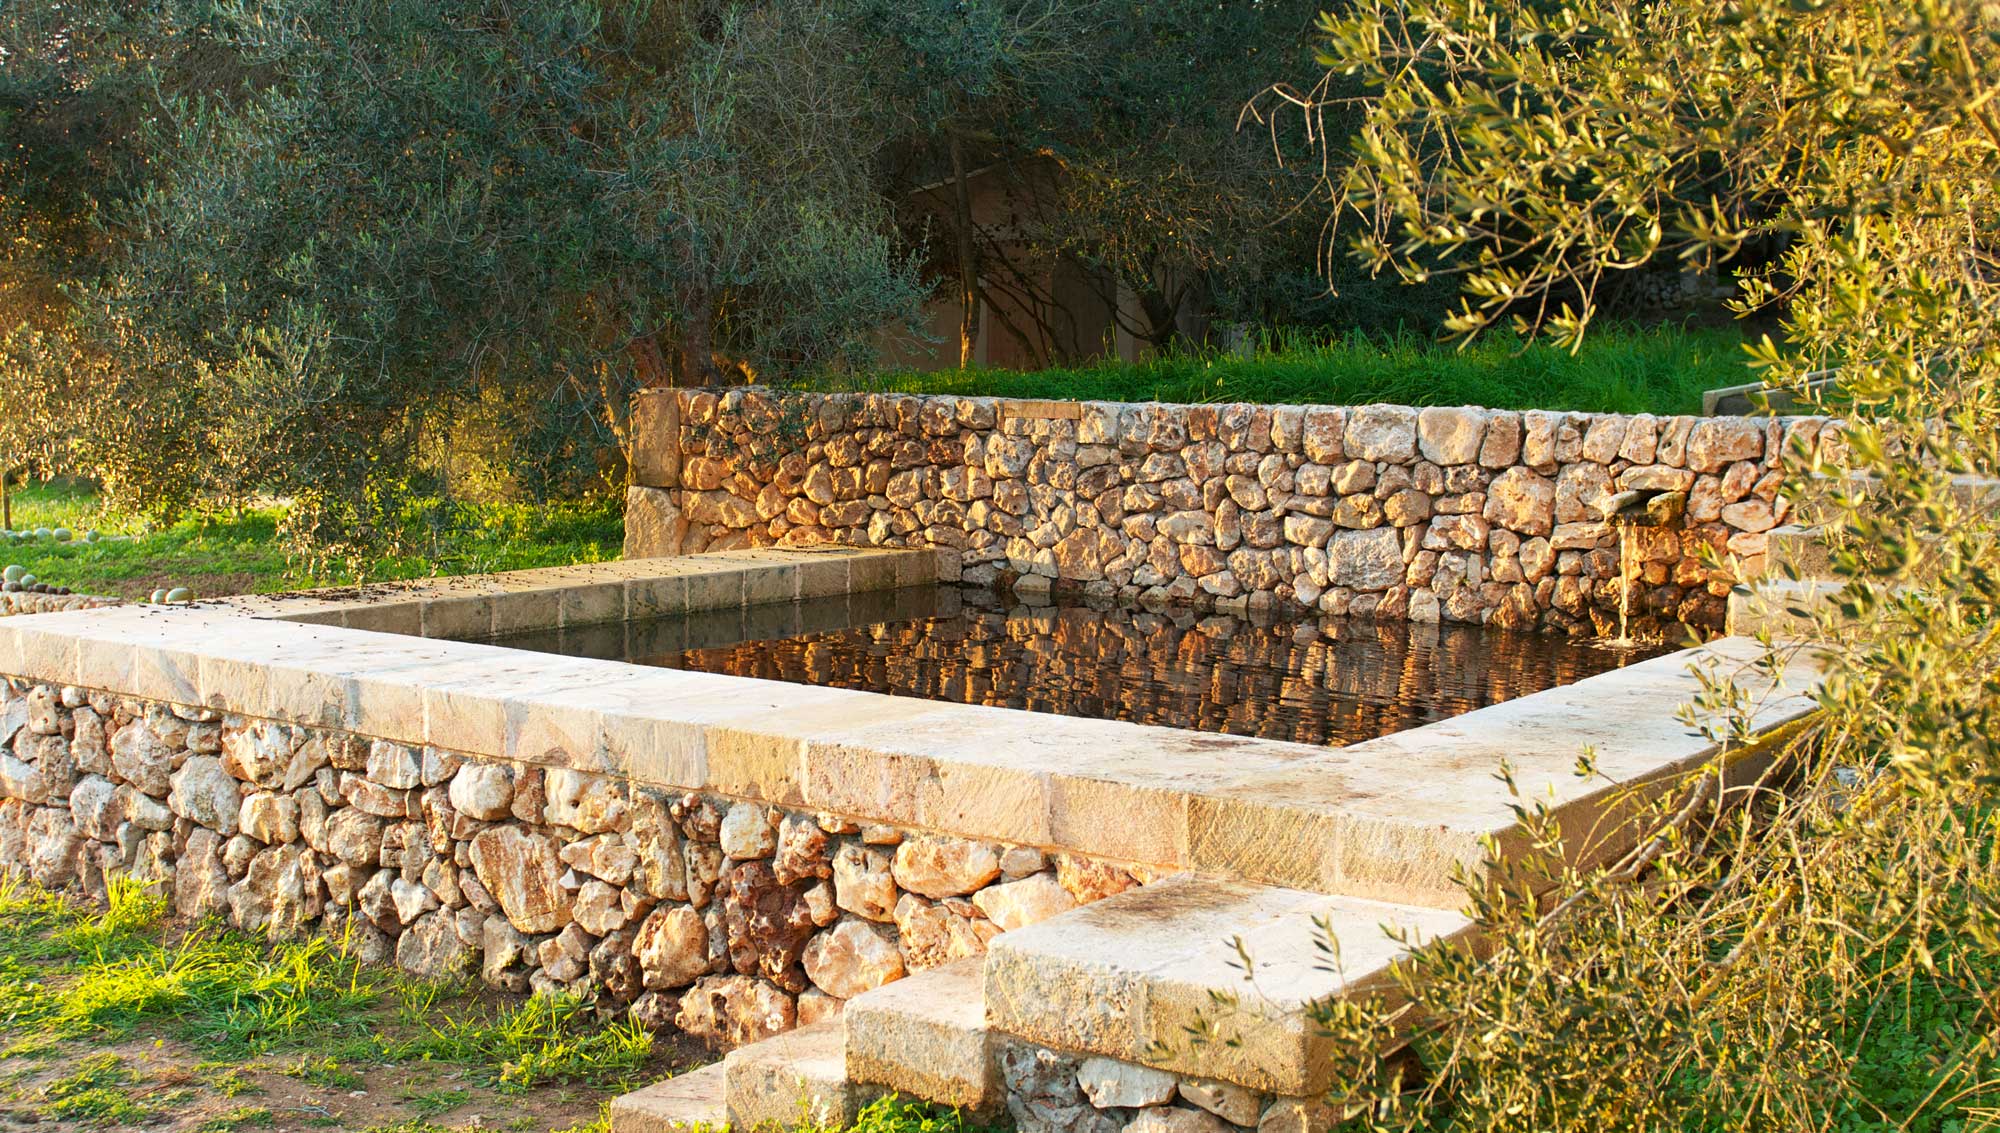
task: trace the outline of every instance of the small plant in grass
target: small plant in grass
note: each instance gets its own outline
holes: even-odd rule
[[[472,1096],[468,1090],[455,1087],[438,1087],[433,1089],[405,1091],[401,1096],[406,1103],[421,1116],[428,1117],[448,1112],[468,1103]]]
[[[116,1053],[103,1052],[85,1057],[75,1071],[50,1082],[40,1090],[38,1112],[44,1119],[68,1124],[95,1125],[140,1123],[154,1118],[160,1105],[177,1099],[178,1092],[153,1099],[146,1099],[137,1088],[141,1080]]]
[[[195,1128],[194,1133],[234,1133],[239,1130],[269,1128],[275,1124],[275,1115],[266,1107],[240,1107],[226,1113],[207,1119]]]
[[[421,1034],[385,1044],[383,1054],[394,1059],[419,1059],[498,1067],[496,1081],[503,1086],[523,1088],[558,1080],[602,1085],[622,1082],[643,1064],[652,1050],[651,1034],[628,1020],[593,1028],[589,1023],[590,1005],[571,996],[536,996],[493,1012],[420,1019]]]
[[[307,1055],[300,1057],[299,1061],[283,1070],[285,1074],[316,1086],[346,1091],[360,1087],[362,1080],[360,1075],[348,1069],[335,1057],[322,1055],[318,1056]]]

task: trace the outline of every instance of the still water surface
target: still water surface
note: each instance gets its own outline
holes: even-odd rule
[[[1337,746],[1358,742],[1574,681],[1671,650],[1663,640],[1621,650],[1552,634],[1332,619],[1280,621],[1178,611],[1162,613],[1083,602],[1031,605],[981,589],[939,586],[502,638],[496,644],[538,651],[958,702]]]

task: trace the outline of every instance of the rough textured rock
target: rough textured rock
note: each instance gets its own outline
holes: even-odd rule
[[[207,756],[192,756],[172,775],[168,806],[176,814],[198,825],[226,836],[235,834],[239,828],[241,798],[237,779],[224,769],[222,760]]]
[[[891,921],[898,895],[893,875],[891,854],[872,846],[847,844],[840,848],[833,860],[833,877],[837,907],[871,920]]]
[[[1140,1111],[1123,1128],[1123,1133],[1231,1133],[1232,1127],[1211,1113],[1202,1110],[1165,1106]]]
[[[737,973],[762,975],[794,991],[803,989],[796,969],[808,940],[816,929],[805,894],[810,886],[802,882],[787,885],[779,883],[766,863],[753,861],[736,864],[727,871],[723,915],[729,961]]]
[[[697,910],[683,906],[657,910],[640,926],[632,948],[639,961],[645,987],[653,989],[671,989],[686,986],[707,972],[709,960],[709,941],[705,920]]]
[[[902,977],[905,973],[905,965],[896,941],[884,930],[864,921],[846,920],[812,938],[803,954],[803,966],[812,983],[833,997],[847,999]]]
[[[892,870],[895,882],[903,889],[931,898],[969,894],[1000,875],[999,849],[991,844],[937,835],[923,835],[905,841],[896,849]]]
[[[683,995],[674,1023],[684,1031],[697,1038],[737,1046],[759,1041],[791,1029],[796,1019],[796,1005],[793,997],[770,983],[745,976],[711,976],[700,980]]]
[[[1077,1083],[1078,1062],[1046,1049],[1011,1042],[1002,1049],[998,1060],[1006,1095],[1006,1105],[1019,1133],[1117,1133],[1123,1123],[1093,1106]]]
[[[974,906],[1002,931],[1009,931],[1032,924],[1077,907],[1077,902],[1052,874],[1038,873],[1021,880],[992,885],[978,891],[972,898]]]
[[[1264,1100],[1257,1092],[1233,1083],[1196,1079],[1182,1079],[1177,1090],[1181,1099],[1195,1107],[1206,1111],[1234,1125],[1253,1127],[1257,1124]]]
[[[449,800],[456,811],[468,817],[483,821],[494,821],[506,818],[511,814],[513,776],[510,769],[502,765],[469,761],[450,779]]]
[[[555,840],[547,835],[527,833],[512,825],[488,829],[471,840],[469,851],[472,865],[481,884],[498,902],[512,924],[523,933],[551,932],[571,922],[568,902],[558,883],[562,872]]]
[[[1077,1069],[1077,1083],[1092,1105],[1100,1109],[1143,1107],[1161,1105],[1175,1098],[1178,1076],[1168,1072],[1107,1058],[1093,1057],[1084,1060]]]

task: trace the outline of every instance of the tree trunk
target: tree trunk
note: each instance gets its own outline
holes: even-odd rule
[[[713,350],[713,328],[714,312],[706,288],[691,289],[685,308],[680,343],[679,384],[691,387],[715,385],[718,379]]]
[[[954,183],[955,220],[959,274],[961,313],[959,364],[961,368],[968,368],[974,360],[976,343],[978,314],[978,290],[970,190],[967,179],[962,142],[954,135],[948,143]]]
[[[10,485],[12,474],[12,469],[0,464],[0,531],[12,530]]]

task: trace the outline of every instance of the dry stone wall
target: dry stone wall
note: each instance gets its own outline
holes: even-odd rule
[[[845,999],[912,972],[981,953],[992,936],[1128,888],[1142,879],[1115,865],[1027,848],[870,825],[701,792],[655,792],[607,775],[471,759],[446,751],[47,684],[0,680],[0,868],[51,889],[102,897],[117,877],[160,883],[184,917],[219,916],[247,932],[324,933],[375,960],[429,976],[474,966],[489,985],[515,992],[572,992],[644,1022],[734,1046],[833,1015]]]
[[[742,390],[645,390],[635,411],[636,482],[628,500],[628,557],[768,545],[933,546],[961,551],[963,578],[1033,589],[1054,585],[1162,604],[1255,608],[1290,604],[1336,615],[1592,630],[1617,610],[1625,590],[1618,539],[1597,506],[1622,489],[1684,490],[1689,501],[1683,529],[1641,530],[1630,570],[1632,612],[1719,626],[1731,585],[1762,570],[1769,530],[1787,522],[1790,504],[1779,492],[1786,453],[1838,446],[1838,428],[1821,418],[1690,418],[1393,406],[1330,407],[1027,402],[943,396],[793,394]]]
[[[90,609],[122,604],[119,599],[82,595],[58,595],[16,591],[12,592],[0,592],[0,617]]]

